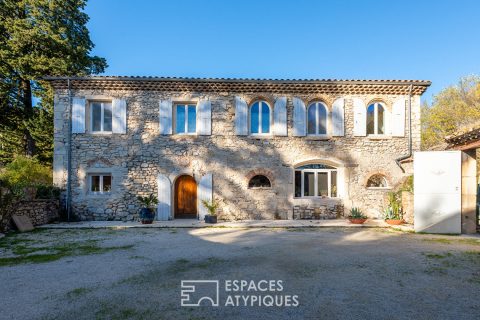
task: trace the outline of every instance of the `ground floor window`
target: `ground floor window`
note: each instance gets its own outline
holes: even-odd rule
[[[295,179],[294,183],[295,189],[295,197],[337,197],[337,169],[328,165],[320,164],[310,164],[295,168]]]
[[[109,174],[93,174],[91,175],[90,176],[90,191],[93,193],[107,193],[111,191],[112,181],[112,176]]]

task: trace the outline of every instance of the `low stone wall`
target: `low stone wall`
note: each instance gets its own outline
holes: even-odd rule
[[[35,199],[37,200],[25,201],[21,201],[17,204],[15,210],[14,208],[13,214],[22,215],[26,215],[31,219],[34,226],[45,224],[49,223],[59,218],[59,200],[47,200]]]
[[[344,206],[341,204],[327,204],[323,205],[295,205],[293,211],[293,219],[313,219],[318,220],[333,219],[342,218],[344,215]]]

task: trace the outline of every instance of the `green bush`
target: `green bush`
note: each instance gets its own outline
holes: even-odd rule
[[[52,185],[52,180],[53,180],[51,168],[43,165],[35,158],[23,156],[16,156],[14,160],[3,168],[0,172],[0,179],[10,186],[23,186]]]
[[[363,213],[360,208],[356,207],[352,207],[350,211],[350,214],[349,218],[354,219],[365,219],[367,218]]]
[[[52,185],[45,185],[41,184],[36,186],[36,194],[35,198],[38,199],[60,199],[61,189]]]

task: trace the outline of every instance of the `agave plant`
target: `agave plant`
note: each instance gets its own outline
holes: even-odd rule
[[[358,207],[352,207],[350,211],[350,216],[348,216],[352,219],[365,219],[367,218],[363,213]]]

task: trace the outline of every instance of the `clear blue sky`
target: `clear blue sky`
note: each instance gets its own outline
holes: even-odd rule
[[[341,1],[282,1],[218,0],[206,1],[89,0],[86,11],[90,18],[88,25],[95,48],[93,53],[105,57],[109,65],[105,75],[136,75],[194,77],[300,78],[375,79],[419,79],[430,80],[434,83],[424,96],[427,101],[445,86],[456,83],[461,76],[480,73],[480,1],[451,0]]]

